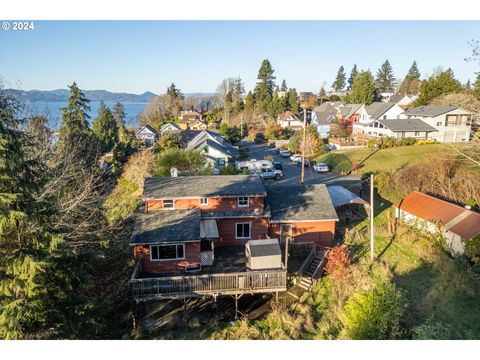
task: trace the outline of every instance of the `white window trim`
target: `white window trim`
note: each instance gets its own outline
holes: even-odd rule
[[[162,202],[162,209],[167,210],[175,210],[175,203],[174,199],[163,199]],[[165,208],[165,201],[172,201],[172,205],[171,209],[169,206],[169,208]]]
[[[240,223],[235,223],[235,239],[237,239],[246,240],[251,239],[252,225],[252,223],[250,222],[238,222]],[[241,225],[239,224],[245,225],[243,224],[248,224],[249,226],[249,236],[247,237],[238,237],[237,234],[237,225]]]
[[[150,261],[155,261],[153,262],[160,261],[158,262],[165,261],[170,261],[181,260],[185,259],[185,244],[183,243],[181,244],[174,244],[156,245],[150,245]],[[179,258],[161,259],[153,259],[152,256],[153,252],[152,251],[152,247],[160,247],[162,246],[182,246],[183,248],[183,257]],[[177,251],[178,253],[178,250]]]
[[[200,198],[200,205],[203,206],[207,206],[208,204],[208,197],[202,197],[204,198]],[[203,203],[202,200],[203,200],[206,199],[206,203]]]
[[[240,207],[249,207],[249,197],[238,197],[237,200],[237,206]],[[241,198],[245,198],[247,199],[247,203],[246,205],[242,205],[240,204],[240,200]]]

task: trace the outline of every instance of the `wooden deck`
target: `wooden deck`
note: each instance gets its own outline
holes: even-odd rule
[[[233,273],[190,275],[150,278],[136,278],[132,277],[131,281],[132,285],[132,295],[136,301],[141,301],[165,298],[180,298],[209,296],[249,294],[287,291],[287,274],[286,270],[280,269],[279,270],[257,271],[249,271]]]

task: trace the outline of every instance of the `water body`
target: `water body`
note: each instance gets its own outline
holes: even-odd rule
[[[67,102],[48,102],[43,101],[39,102],[33,102],[25,104],[25,110],[28,115],[45,115],[49,119],[49,123],[53,128],[57,128],[61,121],[62,111],[61,109],[67,106]],[[137,127],[139,124],[139,116],[147,104],[142,102],[130,103],[126,102],[122,103],[126,116],[125,120],[127,127]],[[90,117],[89,121],[90,125],[96,117],[98,113],[100,102],[89,102],[90,110],[88,114]],[[111,110],[116,102],[104,102]]]

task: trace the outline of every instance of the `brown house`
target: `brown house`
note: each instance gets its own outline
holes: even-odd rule
[[[137,264],[132,279],[135,298],[183,296],[196,296],[286,291],[286,270],[282,262],[274,269],[252,271],[246,267],[246,263],[256,263],[250,257],[259,251],[245,253],[247,248],[259,249],[265,246],[262,256],[277,256],[282,241],[287,234],[292,242],[308,242],[323,246],[332,246],[337,217],[325,185],[319,185],[282,188],[266,189],[261,178],[257,175],[156,177],[144,179],[144,206],[137,216],[130,245]]]

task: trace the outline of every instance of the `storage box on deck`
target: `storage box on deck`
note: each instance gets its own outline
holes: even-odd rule
[[[282,255],[280,247],[277,239],[267,239],[263,240],[251,240],[246,243],[246,254],[247,262],[246,267],[251,270],[281,269],[282,265]]]

